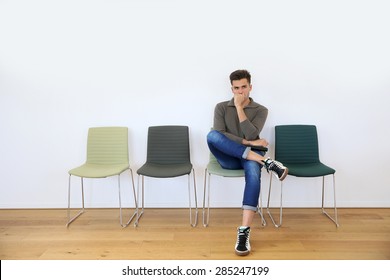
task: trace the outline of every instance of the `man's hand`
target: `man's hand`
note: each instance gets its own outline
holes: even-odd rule
[[[243,94],[236,93],[235,95],[234,93],[234,103],[237,109],[242,109],[247,105],[248,101],[248,97]]]
[[[237,112],[238,117],[240,122],[247,120],[247,117],[244,111],[244,107],[248,104],[249,98],[244,95],[246,94],[235,93],[233,99],[234,97],[234,102]]]

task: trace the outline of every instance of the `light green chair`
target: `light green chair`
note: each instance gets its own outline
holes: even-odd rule
[[[209,223],[210,213],[210,185],[211,175],[214,175],[228,178],[241,177],[245,177],[245,171],[242,169],[233,170],[227,169],[222,168],[215,157],[212,153],[210,153],[209,162],[205,170],[204,185],[203,208],[202,216],[203,222],[203,227],[207,227]],[[262,226],[266,226],[266,222],[263,215],[262,200],[262,193],[260,189],[260,195],[259,204],[257,208],[257,212],[260,217],[262,222]],[[206,206],[207,208],[207,215],[206,212]],[[207,206],[205,205],[207,200]]]
[[[289,169],[288,176],[302,177],[307,178],[322,177],[322,213],[326,215],[329,219],[335,223],[337,228],[339,225],[337,215],[336,200],[335,177],[336,170],[322,163],[319,158],[318,138],[316,126],[312,125],[280,125],[275,127],[275,160],[280,162]],[[325,210],[324,203],[325,197],[324,199],[325,176],[332,175],[333,183],[333,203],[334,213],[333,217]],[[283,210],[282,203],[283,185],[286,180],[282,182],[281,181],[279,218],[279,222],[276,222],[271,213],[269,205],[270,205],[270,201],[272,182],[272,176],[270,176],[269,189],[267,207],[267,211],[275,227],[280,227],[282,224],[282,218]]]
[[[68,220],[67,227],[76,219],[85,212],[84,199],[84,178],[104,178],[112,176],[117,176],[118,184],[119,201],[120,219],[120,223],[123,228],[129,225],[137,213],[138,209],[135,191],[133,174],[129,164],[128,139],[128,127],[95,127],[90,129],[89,127],[87,145],[87,157],[86,162],[82,165],[69,171],[68,200]],[[120,187],[121,175],[124,171],[129,171],[133,190],[134,200],[136,210],[127,222],[128,223],[123,223],[122,212],[121,191]],[[81,178],[81,187],[82,207],[74,217],[70,218],[71,206],[71,176],[76,176]]]

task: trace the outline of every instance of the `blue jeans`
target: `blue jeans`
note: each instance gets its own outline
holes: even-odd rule
[[[250,149],[244,145],[238,143],[230,139],[220,132],[212,129],[207,136],[207,141],[210,151],[214,155],[221,166],[226,169],[244,169],[245,173],[245,186],[243,198],[242,209],[256,211],[257,209],[261,185],[261,171],[262,165],[255,161],[245,160]],[[255,152],[263,156],[265,153],[261,151],[252,150]]]

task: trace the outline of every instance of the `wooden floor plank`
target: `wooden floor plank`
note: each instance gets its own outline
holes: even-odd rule
[[[119,213],[117,209],[89,209],[67,229],[66,225],[66,209],[42,209],[0,210],[0,259],[7,260],[31,259],[36,260],[77,260],[88,259],[129,260],[134,259],[143,260],[204,259],[225,260],[244,259],[233,254],[237,228],[241,219],[241,209],[229,208],[231,209],[211,209],[210,226],[205,228],[201,225],[201,213],[199,213],[199,225],[193,229],[189,224],[189,214],[187,209],[146,209],[138,227],[132,225],[123,229],[119,224]],[[371,208],[354,209],[350,208],[339,209],[340,226],[338,228],[317,209],[302,209],[286,208],[284,212],[282,228],[275,228],[268,217],[266,227],[260,226],[260,220],[257,216],[251,232],[252,253],[245,259],[288,260],[292,259],[335,260],[347,259],[356,260],[390,260],[390,209],[386,208],[375,209]]]

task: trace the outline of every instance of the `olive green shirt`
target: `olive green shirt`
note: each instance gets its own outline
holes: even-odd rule
[[[225,101],[217,104],[215,108],[214,115],[214,120],[213,129],[221,132],[225,135],[230,139],[241,144],[243,139],[245,139],[249,141],[253,140],[258,139],[267,118],[268,112],[267,108],[255,102],[250,97],[250,103],[243,109],[248,119],[240,123],[238,117],[235,105],[234,104],[234,100],[233,98],[229,101]]]

